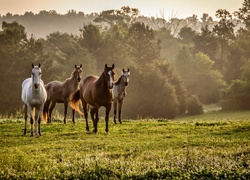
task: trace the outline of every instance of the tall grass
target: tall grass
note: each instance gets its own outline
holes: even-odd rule
[[[110,120],[110,134],[105,135],[105,124],[102,118],[99,124],[99,130],[98,134],[89,133],[85,131],[85,123],[83,119],[78,119],[75,125],[69,121],[66,125],[58,121],[51,124],[44,124],[41,126],[42,136],[38,138],[34,138],[22,135],[23,123],[23,119],[0,119],[0,179],[238,179],[250,179],[250,111],[243,112],[211,113],[200,116],[186,117],[180,117],[173,121],[161,119],[127,120],[121,125],[115,125]]]

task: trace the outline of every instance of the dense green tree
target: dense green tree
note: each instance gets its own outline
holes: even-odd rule
[[[229,44],[235,37],[234,32],[234,28],[235,26],[232,21],[232,15],[226,10],[220,9],[216,11],[216,16],[217,18],[221,18],[219,22],[214,26],[213,31],[218,39],[220,52],[220,56],[216,59],[214,59],[216,63],[215,64],[218,70],[224,74],[227,62],[228,53],[229,49]]]
[[[209,27],[212,23],[213,25],[213,20],[211,16],[208,15],[210,14],[204,13],[203,12],[201,19],[202,27],[208,26]]]
[[[125,99],[124,106],[124,116],[131,118],[138,118],[142,117],[143,118],[147,117],[160,118],[167,118],[171,119],[176,117],[178,115],[180,106],[174,88],[162,74],[158,69],[152,66],[144,66],[143,71],[139,71],[135,68],[131,66],[131,74],[130,83],[128,89],[128,94]]]
[[[87,74],[91,72],[95,72],[96,68],[96,63],[94,58],[87,52],[85,48],[81,47],[78,41],[78,37],[73,36],[66,33],[55,32],[47,36],[47,46],[50,46],[51,50],[53,50],[50,59],[53,63],[52,65],[54,70],[54,74],[57,74],[56,79],[59,80],[63,80],[68,77],[73,70],[73,69],[76,63],[76,65],[82,64],[83,66],[83,70],[84,74]]]
[[[194,49],[196,53],[201,52],[208,55],[212,60],[215,60],[218,53],[218,42],[213,32],[208,29],[208,26],[206,26],[201,28],[201,33],[194,38],[194,45],[195,43]]]
[[[120,67],[120,71],[123,68],[129,67],[129,66],[133,65],[133,63],[129,57],[127,49],[126,40],[128,30],[127,26],[122,26],[114,25],[108,30],[102,33],[103,35],[103,45],[100,51],[101,51],[101,55],[99,58],[102,65],[101,64],[101,69],[103,69],[103,64],[107,63],[110,64],[116,63],[116,67]]]
[[[103,58],[101,54],[101,49],[103,46],[103,35],[101,32],[99,27],[95,25],[91,24],[87,25],[86,25],[81,29],[80,30],[81,34],[80,35],[79,42],[82,47],[85,48],[95,57],[97,65],[97,69],[99,69],[103,68],[103,64],[105,60],[103,62]]]
[[[152,63],[154,59],[155,61],[160,55],[160,41],[156,39],[155,38],[154,31],[148,26],[143,23],[139,22],[137,22],[132,24],[129,28],[128,33],[127,42],[129,46],[129,54],[131,58],[135,63],[136,61],[138,68],[139,66],[143,67],[143,66],[148,63]]]
[[[14,21],[15,22],[9,23],[3,21],[2,26],[3,31],[0,31],[0,79],[1,83],[0,90],[1,97],[0,112],[8,114],[16,110],[21,103],[20,96],[21,92],[20,88],[21,88],[22,77],[26,75],[27,71],[29,71],[25,69],[28,68],[27,64],[27,59],[26,55],[29,51],[27,46],[28,42],[24,26],[23,26],[18,23]],[[30,64],[29,69],[32,69]]]
[[[184,86],[183,81],[179,75],[177,74],[176,69],[175,69],[173,64],[168,61],[165,61],[161,62],[157,62],[155,65],[155,67],[159,69],[163,77],[165,77],[169,84],[170,83],[174,88],[175,92],[178,102],[179,105],[178,110],[178,114],[184,114],[186,111],[186,103],[187,105],[186,99],[187,101],[186,92],[187,94],[186,89]]]
[[[225,86],[225,82],[223,81],[223,77],[221,73],[213,68],[213,66],[214,62],[208,56],[203,53],[199,52],[194,55],[186,48],[182,48],[184,49],[177,55],[176,60],[176,67],[178,74],[179,72],[182,79],[183,77],[183,81],[188,93],[193,95],[197,94],[202,103],[205,104],[215,103],[219,101],[220,95],[220,89],[224,87]]]
[[[250,76],[249,78],[250,70],[250,54],[249,50],[250,44],[250,0],[244,0],[242,6],[239,10],[234,13],[237,18],[245,24],[245,27],[240,29],[237,33],[235,39],[231,48],[229,52],[230,53],[229,58],[229,65],[227,71],[227,77],[231,83],[228,87],[223,90],[221,104],[222,108],[226,110],[235,110],[250,109],[250,98],[249,94],[250,88]]]
[[[186,26],[184,27],[180,30],[179,35],[180,38],[182,43],[187,44],[193,43],[193,39],[194,39],[196,35],[196,31],[192,30],[192,28]]]
[[[244,0],[244,1],[241,8],[239,8],[239,10],[234,12],[234,15],[245,24],[247,29],[250,29],[250,0]]]
[[[174,59],[176,55],[179,51],[181,46],[182,46],[179,40],[172,35],[170,30],[166,28],[161,28],[160,30],[154,31],[155,37],[156,38],[160,40],[161,49],[160,54],[160,55],[163,59],[174,60]]]
[[[94,22],[107,22],[111,27],[116,24],[120,24],[120,25],[125,23],[128,24],[132,23],[139,14],[139,10],[135,8],[131,8],[128,6],[124,6],[119,10],[108,10],[102,11],[98,17],[96,18],[95,18]]]

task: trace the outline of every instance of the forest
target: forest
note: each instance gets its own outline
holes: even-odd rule
[[[139,15],[139,9],[124,7],[118,10],[110,10],[86,15],[82,12],[76,13],[73,9],[63,16],[53,11],[41,11],[38,15],[28,11],[23,15],[13,15],[9,13],[0,16],[2,27],[0,31],[0,91],[1,97],[0,114],[5,115],[15,114],[21,107],[21,84],[24,79],[30,76],[31,68],[31,63],[37,64],[41,62],[42,78],[45,84],[53,80],[63,81],[68,78],[76,65],[83,64],[83,76],[91,74],[100,75],[106,63],[110,65],[114,62],[116,69],[116,80],[120,76],[122,68],[130,68],[131,76],[126,98],[124,103],[123,116],[127,118],[149,117],[158,118],[167,118],[171,119],[183,114],[199,114],[203,113],[202,105],[217,104],[224,110],[243,110],[250,109],[250,0],[244,0],[241,8],[232,13],[224,9],[218,9],[215,16],[220,20],[216,23],[209,15],[204,13],[200,21],[195,15],[186,19],[172,18],[168,20],[161,18],[147,18]]]

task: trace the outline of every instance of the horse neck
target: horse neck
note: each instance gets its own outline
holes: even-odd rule
[[[97,86],[102,88],[105,89],[109,89],[108,86],[108,85],[106,82],[105,84],[106,80],[104,73],[104,71],[100,76],[96,82],[96,84]]]
[[[121,75],[117,82],[117,84],[119,91],[123,91],[127,88],[126,87],[124,83],[122,80],[122,76]]]
[[[73,77],[75,76],[72,76],[66,80],[65,84],[67,84],[67,86],[71,86],[69,85],[71,84],[75,85],[73,86],[75,90],[78,89],[79,81],[75,78]]]

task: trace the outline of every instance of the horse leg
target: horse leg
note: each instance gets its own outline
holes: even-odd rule
[[[92,121],[93,123],[94,128],[93,132],[96,133],[96,123],[95,116],[95,112],[94,108],[91,108],[90,112]]]
[[[39,115],[38,124],[38,133],[41,137],[41,131],[40,127],[41,121],[41,117]]]
[[[39,112],[38,115],[38,135],[41,136],[41,128],[40,127],[41,123],[41,119],[42,115],[43,105],[40,110],[37,112]]]
[[[72,123],[76,124],[75,123],[75,111],[76,110],[72,109]]]
[[[31,136],[33,136],[34,130],[33,131],[34,127],[34,123],[33,110],[31,107],[28,107],[30,114],[30,121],[31,131],[30,129],[31,133]]]
[[[116,125],[116,120],[117,106],[117,100],[115,99],[113,103],[114,111],[114,122]]]
[[[38,136],[39,134],[38,125],[39,117],[40,117],[39,113],[40,109],[39,111],[36,107],[35,109],[35,113],[34,118],[35,124],[34,125],[35,129],[34,127],[35,131],[35,135]]]
[[[24,135],[26,135],[27,131],[27,120],[28,116],[27,111],[27,106],[25,103],[23,106],[24,120],[25,118],[24,129]]]
[[[64,102],[64,124],[66,124],[66,118],[68,105],[68,101],[66,99]]]
[[[52,112],[55,107],[56,104],[57,103],[52,101],[52,103],[49,109],[49,121],[47,122],[51,123],[52,122],[52,118],[51,115],[52,117]]]
[[[96,128],[95,133],[97,133],[98,129],[99,115],[99,110],[97,108],[95,113],[96,115],[95,124],[96,122],[95,126]]]
[[[82,103],[84,114],[85,119],[86,123],[86,130],[89,131],[88,118],[88,114],[87,103],[83,100],[82,99]]]
[[[121,117],[121,113],[123,102],[123,100],[122,100],[118,102],[118,117],[120,124],[122,124]]]
[[[106,134],[108,134],[108,127],[109,115],[111,107],[111,102],[110,104],[106,106],[106,114],[105,118],[106,124]]]

